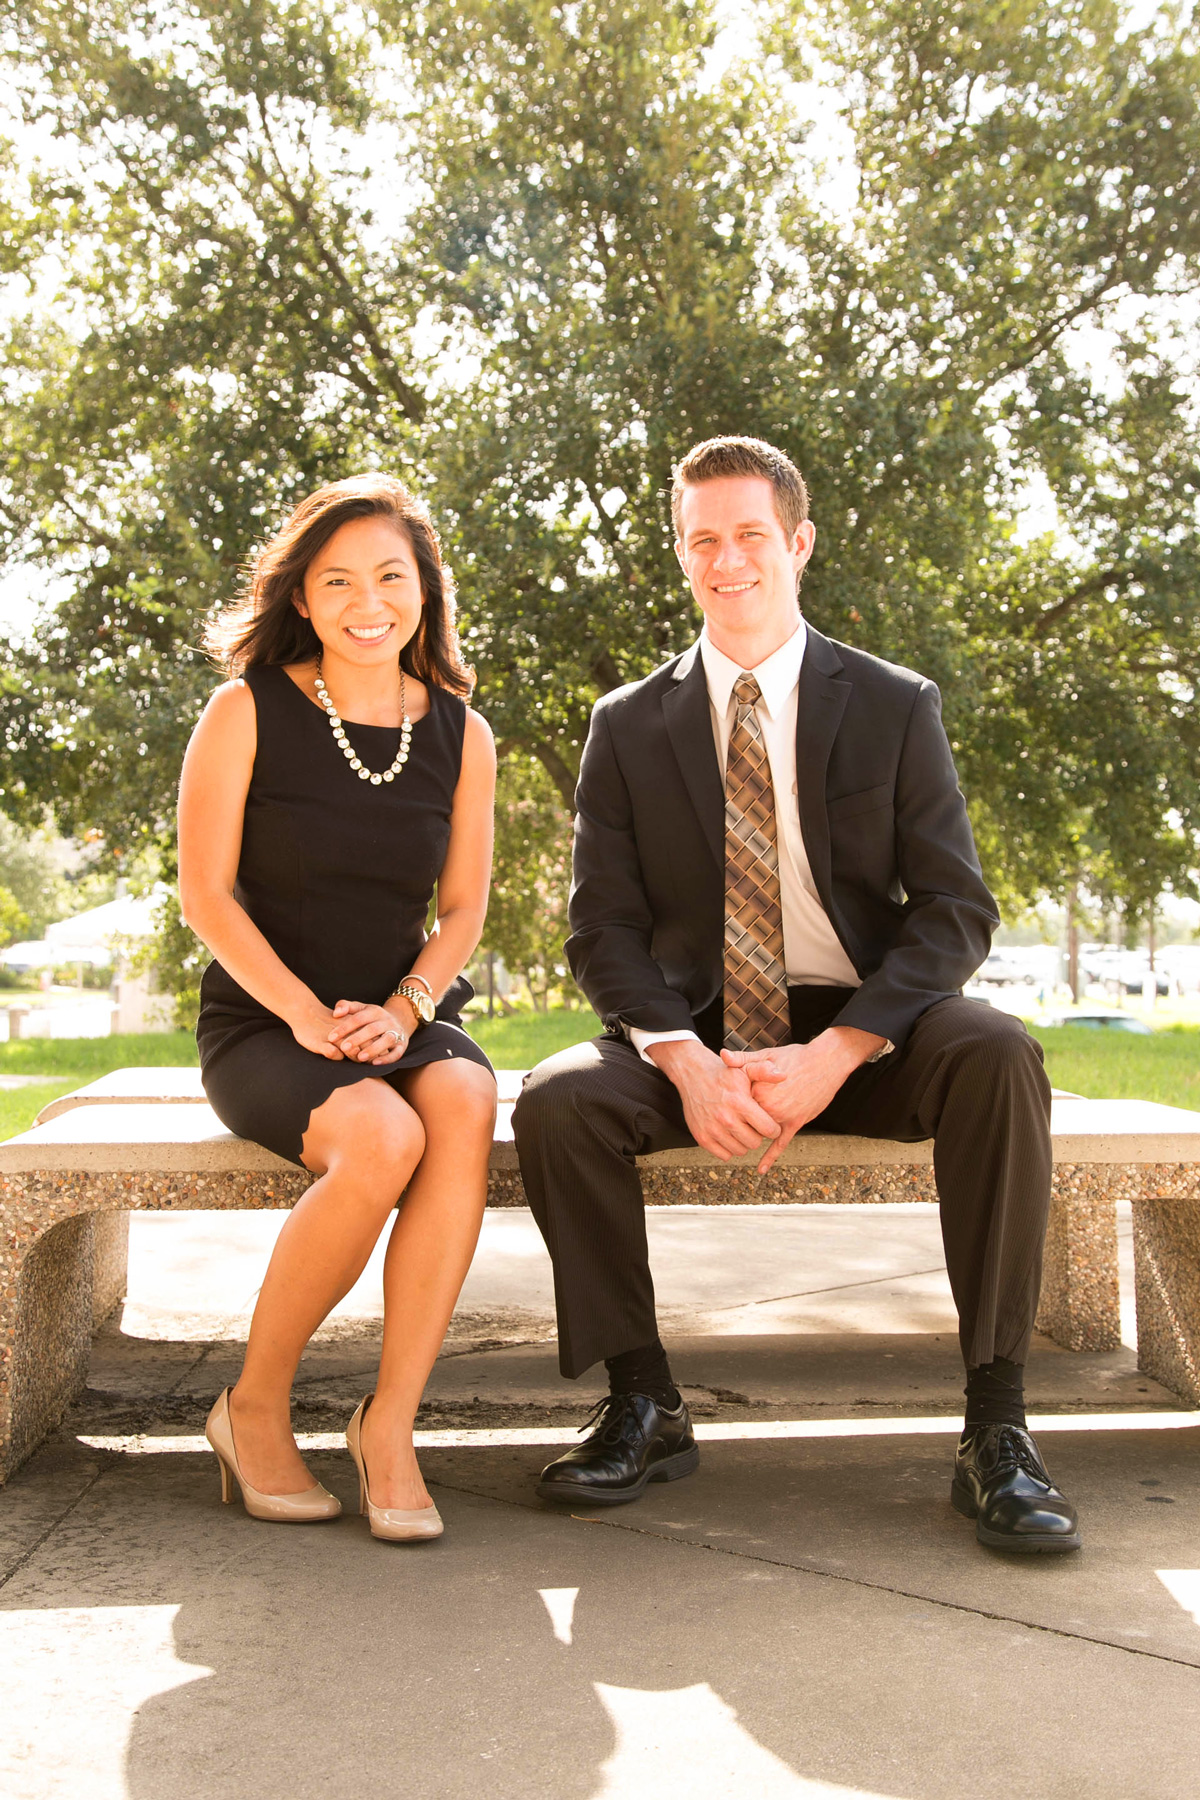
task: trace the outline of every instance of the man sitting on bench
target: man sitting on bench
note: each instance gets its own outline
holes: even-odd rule
[[[603,1358],[611,1386],[591,1436],[542,1471],[540,1495],[586,1506],[635,1500],[649,1481],[688,1475],[699,1461],[690,1421],[658,1336],[636,1155],[696,1142],[724,1160],[762,1146],[765,1172],[800,1128],[908,1141],[932,1138],[948,1272],[960,1319],[967,1406],[950,1496],[985,1544],[1018,1551],[1073,1550],[1080,1543],[1074,1506],[1054,1487],[1025,1424],[1022,1374],[1035,1316],[1051,1181],[1050,1095],[1039,1048],[1018,1020],[961,997],[961,986],[984,960],[999,916],[982,876],[934,685],[919,675],[825,638],[801,617],[797,586],[815,541],[803,477],[783,453],[758,440],[726,436],[695,447],[677,468],[672,497],[677,553],[705,622],[700,640],[645,679],[607,695],[595,707],[578,784],[569,963],[605,1025],[605,1036],[548,1059],[529,1075],[513,1125],[526,1191],[553,1260],[562,1373],[575,1378]]]

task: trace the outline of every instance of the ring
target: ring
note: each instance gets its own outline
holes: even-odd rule
[[[401,1041],[401,1033],[395,1029],[389,1029],[386,1034],[391,1036],[398,1045]]]

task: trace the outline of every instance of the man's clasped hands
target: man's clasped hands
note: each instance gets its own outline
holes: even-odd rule
[[[654,1042],[647,1053],[680,1092],[687,1124],[697,1143],[724,1161],[745,1154],[769,1139],[757,1168],[766,1173],[799,1130],[826,1109],[853,1070],[865,1063],[886,1041],[877,1035],[846,1026],[833,1026],[808,1043],[741,1052],[722,1049],[718,1056],[695,1039]]]

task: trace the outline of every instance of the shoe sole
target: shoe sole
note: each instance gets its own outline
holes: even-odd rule
[[[982,1545],[1010,1552],[1028,1554],[1070,1552],[1081,1548],[1081,1535],[1077,1532],[1070,1536],[1016,1537],[994,1532],[984,1526],[979,1516],[978,1509],[969,1491],[956,1480],[951,1488],[951,1504],[962,1516],[976,1521],[976,1538]]]
[[[581,1486],[568,1490],[564,1483],[539,1483],[535,1492],[542,1498],[574,1505],[605,1506],[627,1504],[639,1498],[649,1483],[672,1481],[686,1477],[695,1471],[699,1463],[698,1447],[694,1446],[657,1464],[636,1483],[619,1490],[593,1490]]]

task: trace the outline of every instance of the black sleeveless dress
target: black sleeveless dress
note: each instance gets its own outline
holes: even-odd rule
[[[331,1007],[341,998],[380,1004],[394,992],[422,950],[430,901],[448,849],[453,798],[460,771],[466,711],[463,701],[430,683],[430,711],[413,725],[409,759],[392,784],[373,785],[353,772],[333,736],[326,714],[301,692],[282,666],[261,666],[245,673],[257,712],[257,749],[247,798],[235,896],[286,966]],[[490,1069],[488,1059],[461,1027],[457,1012],[474,991],[461,979],[443,998],[435,1021],[415,1031],[402,1059],[384,1069],[347,1060],[331,1061],[299,1045],[286,1024],[247,993],[215,960],[203,974],[197,1034],[203,1085],[213,1109],[228,1128],[298,1164],[311,1113],[338,1088],[369,1078],[389,1080],[433,1061],[460,1056]],[[400,730],[342,721],[355,753],[373,772],[388,769],[398,750]]]

